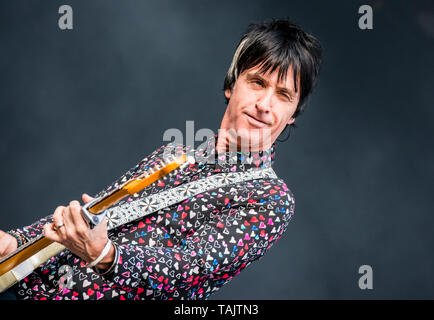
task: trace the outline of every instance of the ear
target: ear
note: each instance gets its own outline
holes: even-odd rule
[[[226,89],[224,92],[226,98],[229,99],[230,99],[232,91],[231,93],[231,90],[227,89]]]
[[[291,117],[287,124],[290,125],[294,123],[295,122],[295,118]]]

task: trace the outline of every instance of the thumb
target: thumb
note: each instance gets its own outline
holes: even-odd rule
[[[94,199],[94,198],[85,193],[82,195],[82,199],[85,204],[89,202]]]

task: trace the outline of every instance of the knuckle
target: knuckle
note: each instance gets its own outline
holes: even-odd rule
[[[78,201],[77,200],[73,200],[70,202],[70,206],[72,207],[76,207],[80,205]]]
[[[62,215],[64,208],[65,207],[60,206],[58,207],[57,207],[53,214],[53,217],[57,217],[56,218]]]
[[[80,206],[75,204],[74,206],[74,204],[70,206],[71,213],[74,213],[72,214],[77,215],[80,211]]]
[[[77,233],[80,235],[85,235],[87,231],[88,230],[84,227],[81,227],[77,228]]]
[[[43,230],[44,231],[44,235],[48,240],[52,240],[52,238],[53,240],[52,235],[50,231],[50,229],[51,225],[50,227],[47,223],[47,225],[44,225]]]
[[[73,232],[70,230],[66,230],[64,236],[65,234],[65,238],[67,239],[71,239],[74,238],[75,234],[75,232]]]

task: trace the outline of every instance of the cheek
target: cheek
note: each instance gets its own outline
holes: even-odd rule
[[[238,101],[239,104],[245,105],[249,105],[254,104],[257,99],[260,92],[257,90],[253,90],[246,84],[242,82],[241,83],[237,83],[234,87],[233,94],[234,98]]]
[[[285,105],[279,105],[279,106],[275,108],[275,114],[274,114],[276,121],[276,126],[281,127],[286,125],[290,119],[293,114],[293,108],[292,106],[288,106],[288,104],[283,104]]]
[[[230,107],[229,109],[231,113],[232,114],[239,117],[242,113],[245,110],[250,108],[250,107],[255,105],[255,101],[253,96],[247,92],[244,92],[240,90],[237,90],[232,96],[230,102]]]

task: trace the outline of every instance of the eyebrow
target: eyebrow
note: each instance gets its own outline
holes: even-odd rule
[[[257,78],[264,82],[268,85],[269,83],[260,73],[256,72],[251,72],[246,74],[246,78],[249,80],[251,80],[255,78]],[[291,90],[285,87],[279,87],[278,85],[277,89],[278,89],[281,91],[286,93],[292,97],[294,97],[296,96],[293,90]]]

